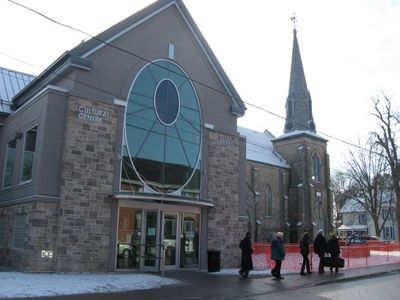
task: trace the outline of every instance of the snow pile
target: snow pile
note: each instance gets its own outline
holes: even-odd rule
[[[113,273],[91,274],[38,274],[14,272],[0,272],[0,299],[23,297],[36,297],[75,294],[98,293],[119,292],[132,290],[149,289],[158,288],[164,285],[178,284],[181,281],[148,274],[117,274]]]

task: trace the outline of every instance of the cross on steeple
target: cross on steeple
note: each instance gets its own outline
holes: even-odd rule
[[[293,22],[293,26],[295,30],[296,29],[296,25],[297,21],[296,14],[297,13],[293,12],[293,16],[289,19]]]

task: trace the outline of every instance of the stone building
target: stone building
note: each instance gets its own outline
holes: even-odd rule
[[[330,178],[329,156],[327,152],[327,140],[317,134],[312,112],[312,101],[307,86],[299,48],[296,29],[294,28],[291,70],[288,96],[286,102],[286,120],[282,136],[274,137],[267,129],[262,133],[243,128],[238,128],[239,132],[247,138],[246,145],[246,180],[245,189],[241,190],[242,195],[241,199],[247,199],[246,203],[242,202],[241,211],[242,219],[247,219],[249,230],[253,232],[256,241],[269,241],[277,231],[285,232],[287,241],[297,242],[305,231],[309,231],[313,237],[321,229],[327,232],[333,229],[332,218],[332,196],[329,188]]]
[[[13,109],[1,111],[0,120],[0,264],[28,271],[111,271],[129,269],[156,271],[162,269],[207,268],[207,250],[220,250],[221,268],[238,267],[239,260],[238,242],[247,230],[255,231],[257,240],[263,240],[277,231],[286,231],[290,240],[296,240],[303,230],[328,229],[330,223],[329,164],[325,140],[316,134],[312,118],[311,99],[306,85],[295,32],[290,89],[287,104],[287,116],[292,125],[285,124],[285,134],[275,138],[267,131],[261,133],[237,127],[237,118],[244,115],[246,107],[181,0],[160,0],[62,55],[36,78],[27,76],[17,92],[4,96]],[[7,79],[12,83],[18,72]]]

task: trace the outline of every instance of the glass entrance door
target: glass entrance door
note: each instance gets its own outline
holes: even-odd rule
[[[199,247],[199,227],[200,215],[191,213],[184,213],[183,216],[182,225],[181,250],[181,259],[180,263],[181,267],[185,268],[191,268],[198,267]]]
[[[159,245],[157,242],[159,239],[158,221],[158,217],[159,213],[155,210],[149,211],[144,209],[143,241],[142,239],[142,256],[143,258],[141,267],[146,270],[158,271],[159,261]]]
[[[163,220],[163,239],[162,243],[164,246],[164,261],[164,266],[168,269],[172,269],[177,268],[178,251],[177,247],[178,243],[177,244],[178,232],[178,214],[169,213],[165,213]]]

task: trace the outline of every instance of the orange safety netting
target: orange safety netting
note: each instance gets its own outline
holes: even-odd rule
[[[373,241],[365,244],[357,245],[342,245],[340,256],[345,259],[345,268],[359,268],[377,265],[393,263],[400,263],[400,242],[385,242]],[[275,264],[273,260],[271,260],[271,248],[270,243],[255,243],[253,246],[253,265],[256,270],[271,269]],[[302,262],[302,257],[300,253],[300,249],[298,244],[284,244],[286,255],[285,259],[282,263],[282,270],[300,270]],[[314,271],[318,268],[319,258],[314,252],[312,246],[310,246],[310,259],[311,267]]]

